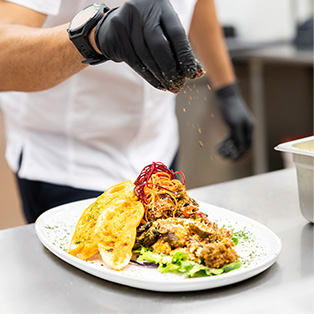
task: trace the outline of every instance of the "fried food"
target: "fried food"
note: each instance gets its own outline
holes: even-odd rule
[[[142,245],[152,250],[153,252],[170,255],[174,255],[177,251],[187,254],[192,261],[203,260],[206,266],[215,268],[219,268],[227,264],[238,261],[238,255],[234,249],[235,243],[231,240],[227,229],[223,228],[218,228],[217,224],[210,225],[203,221],[199,221],[191,218],[167,218],[165,219],[159,219],[153,222],[149,228],[142,233],[138,232],[138,236],[136,240],[136,246]]]
[[[239,257],[234,249],[235,245],[230,231],[225,228],[218,228],[217,223],[210,221],[205,214],[200,211],[198,203],[186,193],[184,175],[179,172],[174,173],[161,163],[154,163],[144,168],[134,183],[130,181],[125,181],[110,188],[106,191],[92,204],[84,211],[77,224],[70,246],[69,253],[81,259],[86,260],[93,258],[99,253],[104,263],[115,270],[122,270],[129,262],[132,256],[132,249],[142,246],[156,253],[165,254],[172,256],[178,252],[185,253],[191,261],[200,262],[211,268],[218,268],[237,261]],[[181,175],[183,183],[174,178],[177,173]]]
[[[95,202],[85,209],[76,226],[76,228],[70,244],[69,253],[83,260],[85,260],[100,252],[105,264],[115,269],[120,270],[128,264],[135,241],[136,233],[136,229],[142,218],[144,213],[143,205],[137,199],[133,192],[134,184],[130,181],[125,181],[110,188],[97,198]]]
[[[237,261],[239,256],[234,249],[235,244],[231,238],[230,231],[224,228],[219,228],[215,222],[211,222],[204,213],[200,211],[198,203],[192,198],[188,196],[184,185],[180,181],[176,179],[173,172],[160,163],[153,163],[143,169],[135,183],[137,186],[135,190],[138,195],[141,199],[145,209],[145,214],[141,225],[138,229],[135,247],[143,246],[157,253],[172,255],[179,251],[188,255],[190,260],[195,261],[202,260],[206,266],[214,268],[219,268],[227,264],[232,263]],[[185,183],[184,176],[181,172],[180,175]]]
[[[85,209],[79,220],[77,224],[72,238],[70,243],[69,252],[70,254],[79,258],[83,260],[87,259],[97,253],[98,251],[97,243],[94,240],[94,235],[95,227],[97,220],[99,216],[102,212],[106,203],[108,202],[108,196],[112,196],[109,190],[102,194],[97,198],[95,202]]]
[[[97,242],[98,248],[104,263],[108,266],[116,270],[121,270],[128,264],[132,256],[132,250],[134,246],[136,237],[136,230],[141,221],[144,214],[144,207],[134,194],[133,190],[134,186],[132,185],[127,188],[124,193],[120,193],[118,198],[109,203],[98,219],[95,228],[95,242]]]

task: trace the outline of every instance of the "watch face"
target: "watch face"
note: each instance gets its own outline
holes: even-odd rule
[[[73,19],[69,26],[69,29],[72,31],[79,29],[90,19],[98,12],[99,6],[94,4],[92,5],[91,5],[79,12]]]

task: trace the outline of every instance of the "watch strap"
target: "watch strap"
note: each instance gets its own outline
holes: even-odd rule
[[[96,15],[89,20],[79,31],[71,31],[70,26],[68,30],[69,37],[78,50],[85,59],[81,62],[85,64],[95,65],[104,62],[108,60],[104,55],[98,53],[92,46],[89,40],[89,35],[93,28],[94,28],[104,15],[104,14],[110,10],[105,4],[99,4],[99,9]]]
[[[90,43],[87,37],[83,37],[82,38],[80,34],[76,35],[73,35],[71,39],[73,43],[76,47],[80,53],[85,59],[81,63],[86,64],[95,65],[104,62],[108,60],[104,55],[97,53]]]

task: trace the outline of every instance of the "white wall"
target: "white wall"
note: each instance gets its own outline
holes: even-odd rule
[[[295,3],[296,7],[296,13],[298,21],[299,22],[301,22],[307,19],[312,16],[313,16],[313,0],[290,0],[293,1]]]
[[[285,39],[289,40],[292,39],[295,33],[295,27],[296,23],[306,19],[313,14],[313,0],[215,0],[219,20],[223,24],[231,24],[236,27],[238,38],[245,40],[260,41],[278,40]]]

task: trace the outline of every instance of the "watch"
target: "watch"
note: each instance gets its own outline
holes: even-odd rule
[[[82,10],[74,17],[70,23],[68,30],[69,37],[78,50],[85,59],[81,62],[85,64],[95,65],[103,62],[107,60],[105,56],[95,51],[90,42],[88,37],[90,33],[104,15],[104,14],[110,10],[106,5],[102,4],[93,4],[88,6]]]

